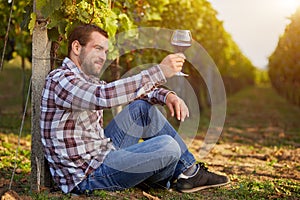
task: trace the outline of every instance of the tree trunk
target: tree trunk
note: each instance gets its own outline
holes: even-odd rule
[[[39,191],[41,187],[50,186],[51,180],[50,172],[45,159],[43,149],[41,142],[40,128],[39,124],[40,112],[41,96],[45,78],[50,69],[50,53],[51,43],[48,39],[46,24],[42,17],[38,16],[33,32],[32,41],[32,136],[31,159],[31,190]],[[39,13],[35,8],[34,9],[35,13]],[[34,7],[36,2],[34,0]]]

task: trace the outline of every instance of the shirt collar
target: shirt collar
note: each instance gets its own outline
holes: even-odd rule
[[[81,73],[79,74],[83,73],[75,64],[72,60],[67,57],[63,60],[62,66],[69,68],[72,72],[77,73]]]

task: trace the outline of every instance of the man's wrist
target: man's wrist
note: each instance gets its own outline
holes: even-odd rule
[[[156,84],[161,85],[167,82],[166,78],[163,73],[160,67],[158,66],[160,65],[156,65],[148,69],[148,72],[153,82],[154,81]]]
[[[176,96],[178,95],[173,91],[168,91],[165,96],[164,101],[166,103],[168,96],[172,94]]]

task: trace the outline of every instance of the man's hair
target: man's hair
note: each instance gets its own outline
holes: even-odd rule
[[[108,38],[108,35],[106,31],[95,25],[91,24],[82,24],[84,25],[80,25],[74,28],[72,32],[70,34],[68,38],[68,55],[70,55],[71,50],[73,41],[77,40],[80,44],[80,45],[84,46],[89,42],[91,33],[94,32],[98,32],[107,38]]]

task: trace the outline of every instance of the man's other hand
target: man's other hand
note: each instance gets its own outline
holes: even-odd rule
[[[183,122],[187,116],[188,118],[189,116],[189,112],[188,108],[183,100],[173,93],[169,93],[167,96],[166,100],[166,104],[170,111],[172,117],[174,116],[179,120]]]

